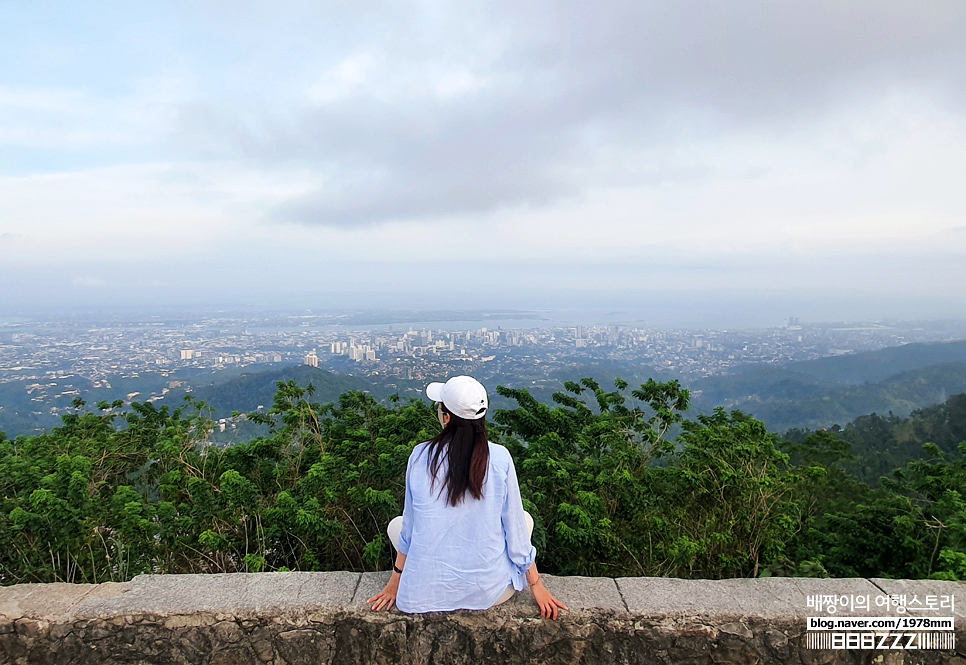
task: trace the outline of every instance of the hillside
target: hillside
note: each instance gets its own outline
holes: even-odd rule
[[[900,373],[941,364],[958,363],[966,363],[966,340],[937,343],[918,343],[886,348],[880,350],[855,354],[827,357],[793,363],[785,367],[790,372],[808,377],[821,383],[853,385],[883,381]]]
[[[878,478],[909,461],[929,457],[922,448],[925,443],[933,443],[947,458],[954,459],[961,457],[958,444],[966,440],[966,394],[959,394],[940,404],[915,411],[907,418],[874,414],[863,415],[847,425],[838,435],[852,445],[852,449],[858,460],[850,467],[853,473],[867,480]]]
[[[395,384],[387,384],[372,378],[340,375],[324,369],[303,365],[247,373],[225,380],[191,385],[190,392],[193,398],[206,402],[220,416],[226,416],[235,410],[243,412],[255,411],[259,406],[270,408],[279,381],[286,382],[293,379],[299,386],[313,385],[316,390],[312,400],[322,403],[338,400],[339,395],[345,392],[356,390],[368,392],[380,399],[384,399],[397,389]],[[186,391],[182,389],[170,393],[162,403],[179,404]]]
[[[914,344],[849,355],[836,356],[787,364],[783,366],[755,365],[742,367],[731,373],[692,381],[688,386],[694,393],[692,409],[698,412],[709,412],[718,406],[745,411],[764,421],[770,428],[780,431],[792,428],[817,428],[847,423],[864,414],[877,413],[905,416],[915,410],[942,402],[949,396],[966,391],[966,340],[932,344]]]
[[[716,403],[707,401],[704,395],[695,400],[695,408],[705,411],[720,405],[746,412],[763,421],[771,430],[782,431],[792,428],[818,428],[847,423],[864,414],[875,413],[906,416],[915,410],[942,402],[950,395],[966,392],[966,363],[948,363],[900,373],[876,383],[839,387],[822,384],[806,384],[789,380],[763,386],[756,392],[742,398],[722,399]]]

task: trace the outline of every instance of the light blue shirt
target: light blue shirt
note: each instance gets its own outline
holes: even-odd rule
[[[513,461],[506,447],[489,442],[489,463],[482,490],[483,498],[477,501],[467,492],[462,503],[454,507],[447,503],[443,483],[447,467],[445,461],[441,462],[435,489],[431,490],[428,457],[428,442],[416,446],[410,456],[407,469],[405,503],[398,550],[407,556],[396,599],[397,606],[402,612],[417,613],[463,609],[487,609],[493,605],[510,584],[518,591],[527,588],[525,574],[535,560],[536,550],[531,544]]]

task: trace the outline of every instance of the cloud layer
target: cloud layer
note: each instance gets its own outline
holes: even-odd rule
[[[0,73],[0,259],[11,265],[78,266],[96,258],[111,275],[131,257],[189,264],[215,300],[249,278],[227,256],[264,266],[255,283],[281,285],[286,268],[332,280],[326,264],[388,293],[405,287],[394,275],[414,264],[458,265],[473,270],[520,265],[519,280],[495,279],[498,293],[549,293],[561,286],[556,266],[573,266],[590,286],[631,293],[648,265],[661,266],[657,280],[701,290],[702,279],[740,291],[768,286],[778,294],[853,287],[869,294],[896,292],[913,301],[920,284],[945,284],[952,298],[963,300],[966,204],[960,173],[966,172],[966,40],[966,6],[954,0],[929,2],[617,2],[571,7],[549,2],[419,3],[388,8],[382,3],[184,3],[148,8],[119,3],[81,17],[69,3],[2,8],[13,38],[0,46],[0,58],[15,65]],[[77,268],[52,281],[69,288],[112,281]]]

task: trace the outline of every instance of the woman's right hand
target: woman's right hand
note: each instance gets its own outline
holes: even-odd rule
[[[530,586],[531,591],[540,608],[542,617],[556,620],[558,613],[558,608],[570,611],[568,607],[554,597],[543,584],[542,580],[538,580],[536,584]]]
[[[394,572],[391,576],[385,588],[378,594],[367,600],[367,604],[371,604],[371,609],[375,611],[380,611],[384,609],[390,609],[395,602],[399,584],[400,575]]]

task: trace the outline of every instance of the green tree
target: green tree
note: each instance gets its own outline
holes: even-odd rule
[[[500,395],[517,400],[517,409],[497,411],[495,417],[515,458],[526,507],[535,518],[535,542],[548,570],[564,574],[605,575],[648,573],[648,539],[640,530],[650,501],[648,491],[651,464],[674,448],[665,436],[688,406],[689,394],[678,382],[659,383],[651,380],[629,394],[640,403],[628,406],[627,383],[618,378],[613,391],[606,391],[589,377],[578,383],[566,382],[566,393],[554,393],[555,408],[538,402],[526,391],[497,387]],[[590,400],[581,399],[586,391]]]
[[[777,436],[768,432],[762,423],[738,411],[727,412],[719,407],[714,413],[683,424],[684,431],[679,438],[683,448],[663,471],[661,487],[663,491],[660,516],[652,520],[652,525],[663,527],[663,537],[657,554],[667,561],[664,572],[675,576],[715,578],[741,576],[757,576],[762,565],[782,555],[786,544],[797,528],[796,509],[790,499],[798,478],[788,469],[788,457],[777,448]]]

